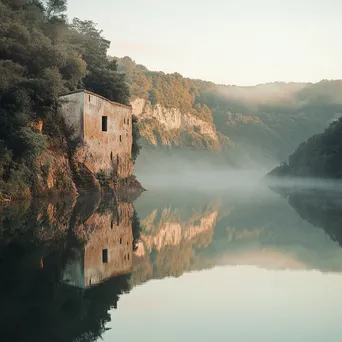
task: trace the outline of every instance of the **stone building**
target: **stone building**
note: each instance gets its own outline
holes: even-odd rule
[[[63,112],[67,123],[74,128],[75,134],[81,139],[83,147],[77,151],[77,160],[85,165],[94,174],[101,172],[107,173],[114,171],[119,178],[125,178],[131,175],[133,171],[133,164],[131,155],[132,145],[132,107],[113,102],[101,96],[86,90],[79,90],[61,96]]]

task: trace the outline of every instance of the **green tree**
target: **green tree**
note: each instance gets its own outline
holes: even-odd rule
[[[85,88],[101,95],[113,101],[125,104],[129,104],[130,93],[128,84],[126,82],[124,73],[118,71],[116,60],[109,60],[107,53],[111,43],[103,37],[102,30],[97,29],[97,24],[91,21],[82,21],[76,17],[72,22],[71,29],[72,29],[71,40],[79,53],[87,64],[87,68],[88,72],[83,81]]]
[[[53,121],[57,111],[60,93],[78,87],[85,75],[85,64],[80,58],[67,37],[57,37],[68,29],[68,25],[63,14],[66,7],[66,1],[55,1],[21,0],[9,1],[0,1],[0,71],[2,76],[0,83],[0,145],[5,157],[1,162],[0,196],[8,196],[17,197],[26,196],[34,185],[36,176],[35,157],[46,148],[48,135],[38,131],[32,123],[38,120]]]

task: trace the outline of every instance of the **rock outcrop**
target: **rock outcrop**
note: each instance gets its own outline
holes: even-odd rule
[[[141,136],[145,138],[146,142],[152,145],[193,147],[216,150],[221,148],[217,131],[213,122],[202,119],[190,112],[182,113],[179,108],[165,108],[159,104],[153,105],[147,100],[140,98],[136,98],[131,103],[133,109],[133,113],[139,120],[141,128]]]

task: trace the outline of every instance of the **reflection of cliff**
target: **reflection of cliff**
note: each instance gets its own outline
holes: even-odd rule
[[[196,257],[196,250],[207,247],[211,242],[218,215],[219,208],[214,202],[208,204],[205,199],[199,203],[195,201],[187,203],[183,206],[180,200],[177,205],[169,199],[165,199],[147,210],[143,203],[138,202],[137,206],[142,205],[144,216],[140,215],[140,221],[142,229],[137,249],[134,254],[134,271],[132,275],[132,284],[138,284],[153,278],[162,278],[166,276],[180,276],[185,272],[193,269]]]
[[[158,251],[167,246],[175,246],[180,244],[182,240],[192,240],[202,233],[209,231],[212,232],[215,226],[216,220],[218,214],[217,210],[201,213],[197,213],[190,219],[182,223],[177,213],[177,209],[165,208],[160,212],[156,209],[145,219],[141,221],[141,225],[143,226],[145,231],[141,235],[141,239],[148,253],[154,248]],[[206,242],[210,244],[210,240]]]
[[[129,203],[115,203],[114,199],[79,198],[77,202],[30,203],[24,207],[7,209],[0,215],[0,273],[4,276],[0,277],[0,300],[2,309],[0,313],[0,341],[96,341],[105,330],[105,325],[110,319],[108,312],[112,307],[116,307],[120,294],[129,290],[129,273],[132,267],[132,257],[133,243],[132,223],[133,207]]]
[[[134,285],[153,279],[181,275],[185,272],[209,268],[219,265],[253,265],[270,269],[317,269],[324,272],[342,272],[342,250],[325,232],[335,239],[339,239],[339,201],[332,205],[331,200],[323,197],[319,200],[311,195],[306,198],[290,196],[290,205],[298,199],[297,210],[305,220],[300,217],[282,197],[270,191],[244,195],[231,193],[219,200],[202,196],[189,196],[185,198],[181,195],[166,194],[155,199],[142,196],[136,204],[143,228],[137,250],[134,255],[132,281]],[[326,230],[315,229],[311,224],[324,228]]]

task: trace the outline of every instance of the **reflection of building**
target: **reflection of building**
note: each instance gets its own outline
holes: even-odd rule
[[[82,228],[86,233],[86,242],[82,251],[77,259],[67,265],[64,275],[64,280],[72,285],[80,287],[87,287],[98,284],[114,276],[126,274],[132,271],[132,255],[133,239],[131,218],[133,209],[131,204],[123,203],[118,205],[118,213],[109,212],[101,213],[96,212],[92,215],[82,224]]]

